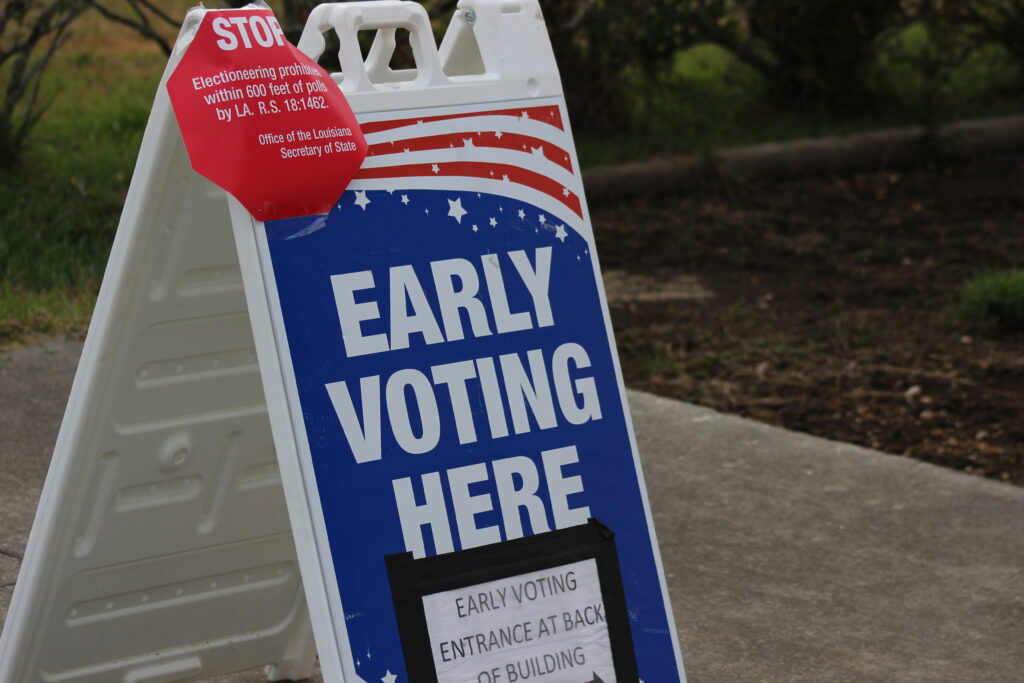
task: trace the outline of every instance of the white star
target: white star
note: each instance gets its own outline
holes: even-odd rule
[[[544,214],[540,214],[538,218],[539,222],[542,224],[546,224],[546,217]]]
[[[425,209],[425,214],[429,214],[429,209]]]
[[[471,138],[466,138],[468,139],[463,139],[464,145],[464,147],[474,147],[473,142]]]
[[[498,139],[501,139],[503,136],[503,132],[499,131],[497,131],[496,130],[495,135]]]
[[[410,151],[410,149],[408,148],[403,148],[403,152],[405,153],[409,153]]]
[[[563,188],[563,196],[569,197],[568,196],[570,195],[570,190],[567,188]]]
[[[523,110],[522,113],[521,118],[524,119],[529,119],[529,112],[525,110]]]
[[[503,206],[499,206],[499,212],[500,212],[504,213],[502,212],[504,211]]]
[[[455,218],[460,225],[462,217],[468,213],[461,205],[461,198],[454,200],[448,200],[450,209],[448,213],[448,216]]]
[[[491,227],[496,227],[497,223],[496,218],[492,217],[489,219],[489,223]]]
[[[509,182],[510,180],[509,176],[506,174],[505,173],[502,177],[502,180],[506,182]]]
[[[386,189],[386,190],[388,194],[393,194],[395,190],[392,188],[391,188]]]
[[[536,156],[544,156],[544,153],[543,146],[538,146],[540,147],[532,148],[531,146],[531,153]]]
[[[556,228],[556,232],[555,237],[564,243],[566,236],[567,238],[567,233],[564,226],[560,224]]]
[[[424,122],[422,119],[418,119],[417,122],[417,124],[423,124]]]
[[[366,207],[372,201],[367,198],[365,191],[359,190],[361,191],[356,191],[356,197],[354,203],[365,211]]]
[[[439,173],[439,168],[438,164],[434,163],[431,168],[432,172],[436,174]]]
[[[476,232],[480,229],[479,228],[477,224],[473,224],[472,229],[475,233]]]
[[[401,197],[401,203],[403,203],[403,205],[407,205],[410,201],[407,194],[402,194]]]
[[[391,673],[388,669],[386,673],[381,679],[382,683],[395,683],[397,679],[396,675]]]
[[[518,217],[521,219],[525,219],[525,214],[524,210],[520,209],[519,211],[518,209]]]

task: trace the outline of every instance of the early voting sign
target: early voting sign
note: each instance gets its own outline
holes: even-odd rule
[[[260,236],[288,344],[290,372],[298,396],[349,640],[356,643],[356,671],[369,681],[390,672],[402,680],[421,680],[406,667],[386,564],[388,556],[406,551],[419,558],[484,547],[500,552],[502,542],[599,521],[614,534],[632,628],[621,632],[633,640],[641,678],[674,681],[676,664],[662,588],[589,230],[585,226],[581,185],[560,103],[530,101],[377,115],[360,122],[370,145],[370,158],[327,218],[269,221]],[[471,582],[479,556],[464,563],[466,599],[483,600],[460,609],[458,591],[428,596],[424,605],[438,681],[561,681],[620,680],[612,663],[599,577],[593,564],[566,563],[492,582]],[[573,630],[596,626],[602,633],[573,638]]]
[[[265,295],[275,341],[273,354],[283,381],[302,489],[335,639],[345,676],[370,681],[589,683],[593,681],[679,681],[683,676],[617,361],[574,146],[548,41],[537,3],[519,2],[511,13],[494,1],[462,3],[438,59],[416,41],[429,31],[396,15],[422,16],[408,3],[376,3],[335,5],[309,22],[330,22],[342,38],[342,86],[367,142],[367,159],[329,214],[235,225],[241,253],[250,249],[262,266],[253,287]],[[385,89],[362,81],[362,61],[345,61],[345,35],[355,26],[385,26],[373,9],[388,9],[390,20],[410,28],[418,69],[408,74],[384,71],[376,42],[364,69],[390,84]],[[473,50],[487,78],[457,75]],[[308,31],[299,45],[316,54],[318,33]]]
[[[263,665],[268,681],[309,678],[316,657],[329,683],[672,683],[685,680],[613,341],[586,201],[554,58],[538,0],[461,0],[438,49],[425,9],[413,1],[324,3],[313,10],[298,45],[291,46],[265,3],[232,10],[190,9],[157,93],[0,642],[0,681],[157,682],[201,680]],[[340,70],[329,74],[318,65],[329,32],[336,33]],[[416,68],[391,67],[400,34],[407,37]],[[360,49],[359,32],[373,35],[367,55]]]

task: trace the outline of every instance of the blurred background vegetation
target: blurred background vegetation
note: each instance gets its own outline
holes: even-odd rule
[[[1024,110],[1024,0],[644,0],[541,0],[557,56],[583,166],[642,159],[661,154],[707,152],[725,146],[904,125],[934,126],[949,120],[1015,113]],[[81,329],[91,310],[155,90],[180,21],[192,0],[4,0],[0,22],[0,344],[37,335]],[[313,0],[270,1],[291,36],[299,34]],[[425,1],[440,36],[455,9],[455,0]]]

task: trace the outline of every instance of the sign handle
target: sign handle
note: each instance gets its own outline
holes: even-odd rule
[[[442,70],[428,16],[424,8],[418,3],[393,0],[381,0],[372,4],[354,3],[329,3],[320,5],[313,10],[298,43],[299,49],[316,61],[327,47],[323,32],[332,29],[338,34],[340,43],[339,56],[342,71],[339,85],[345,93],[375,91],[380,83],[396,80],[388,65],[395,47],[395,31],[400,28],[407,29],[416,65],[416,77],[402,82],[417,88],[446,85],[449,81]],[[378,30],[369,55],[364,64],[356,33],[361,30]]]

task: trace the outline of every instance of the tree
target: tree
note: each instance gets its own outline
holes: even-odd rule
[[[950,10],[959,22],[980,29],[982,35],[1006,48],[1020,64],[1024,65],[1024,0],[961,0],[950,4]]]
[[[24,147],[26,138],[45,110],[48,103],[40,95],[41,80],[47,66],[58,49],[70,36],[68,29],[73,20],[86,8],[82,0],[7,0],[0,10],[0,86],[4,92],[0,106],[0,167],[12,167]]]
[[[899,0],[735,0],[720,22],[712,23],[713,17],[703,17],[702,26],[712,40],[719,43],[764,76],[776,103],[788,106],[822,106],[832,109],[850,109],[862,107],[869,101],[865,86],[865,73],[875,54],[880,35],[905,17]]]
[[[655,82],[678,51],[694,44],[704,37],[703,21],[715,22],[728,2],[724,0],[646,0],[642,3],[629,3],[618,0],[550,0],[542,4],[570,111],[574,112],[575,127],[580,131],[594,133],[616,132],[629,123],[629,103],[625,101],[627,73],[632,72]]]
[[[107,19],[129,27],[156,43],[166,55],[170,55],[172,47],[170,35],[177,32],[180,22],[166,13],[150,0],[127,0],[117,3],[101,0],[86,0],[87,4]]]

